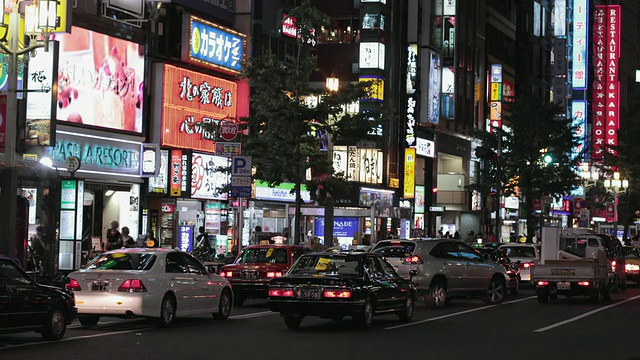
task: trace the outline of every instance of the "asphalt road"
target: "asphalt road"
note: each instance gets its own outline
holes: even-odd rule
[[[401,323],[394,314],[375,317],[373,329],[360,330],[348,319],[338,322],[316,318],[305,318],[297,332],[287,329],[282,318],[268,310],[265,301],[253,300],[233,309],[231,316],[226,322],[204,317],[178,319],[170,329],[157,329],[151,321],[103,318],[96,327],[84,328],[74,321],[61,342],[43,342],[37,333],[0,335],[0,360],[77,359],[261,359],[466,359],[612,359],[621,360],[640,359],[640,288],[632,286],[625,292],[614,294],[611,302],[592,304],[588,298],[561,299],[547,304],[538,304],[531,289],[523,289],[519,295],[510,297],[500,306],[486,306],[478,299],[457,299],[441,310],[427,309],[422,302],[418,303],[412,323]]]

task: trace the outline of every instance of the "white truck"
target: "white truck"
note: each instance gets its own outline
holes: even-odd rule
[[[532,268],[531,279],[536,288],[536,294],[539,303],[547,303],[549,299],[556,300],[559,294],[567,297],[580,296],[589,296],[591,300],[597,303],[602,299],[607,301],[611,299],[612,288],[611,283],[611,274],[604,246],[600,237],[586,229],[562,229],[549,227],[542,230],[541,262]]]

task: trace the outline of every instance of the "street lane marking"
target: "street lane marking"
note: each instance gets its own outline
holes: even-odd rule
[[[490,305],[458,312],[440,316],[433,318],[426,319],[418,321],[414,321],[409,323],[383,328],[386,330],[391,330],[409,326],[411,326],[433,321],[439,320],[460,315],[477,311],[484,310],[503,305],[511,304],[524,301],[529,300],[536,298],[536,296],[532,296],[522,299],[514,300],[497,305]]]
[[[280,313],[269,311],[265,311],[263,312],[251,313],[233,316],[230,316],[229,319],[243,319],[259,317],[278,314]]]
[[[142,328],[140,329],[128,330],[124,331],[104,333],[95,334],[70,337],[65,337],[58,341],[42,341],[12,345],[0,347],[0,351],[10,349],[32,346],[41,345],[49,343],[53,343],[71,341],[81,339],[93,338],[123,334],[135,332],[140,332],[152,329],[153,328]]]
[[[617,303],[605,306],[588,312],[583,314],[563,321],[535,330],[533,332],[542,332],[564,325],[576,321],[594,314],[608,309],[640,298],[640,295],[621,301]]]

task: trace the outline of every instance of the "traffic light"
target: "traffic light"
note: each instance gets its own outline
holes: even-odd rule
[[[546,153],[543,157],[543,162],[547,165],[552,164],[554,162],[554,158],[552,154]]]

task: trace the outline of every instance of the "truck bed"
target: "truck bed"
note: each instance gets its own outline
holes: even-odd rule
[[[553,281],[569,281],[592,280],[604,280],[608,278],[607,266],[597,264],[593,259],[581,259],[579,260],[546,260],[545,264],[539,264],[532,268],[532,272],[531,276],[534,281],[540,280]]]

